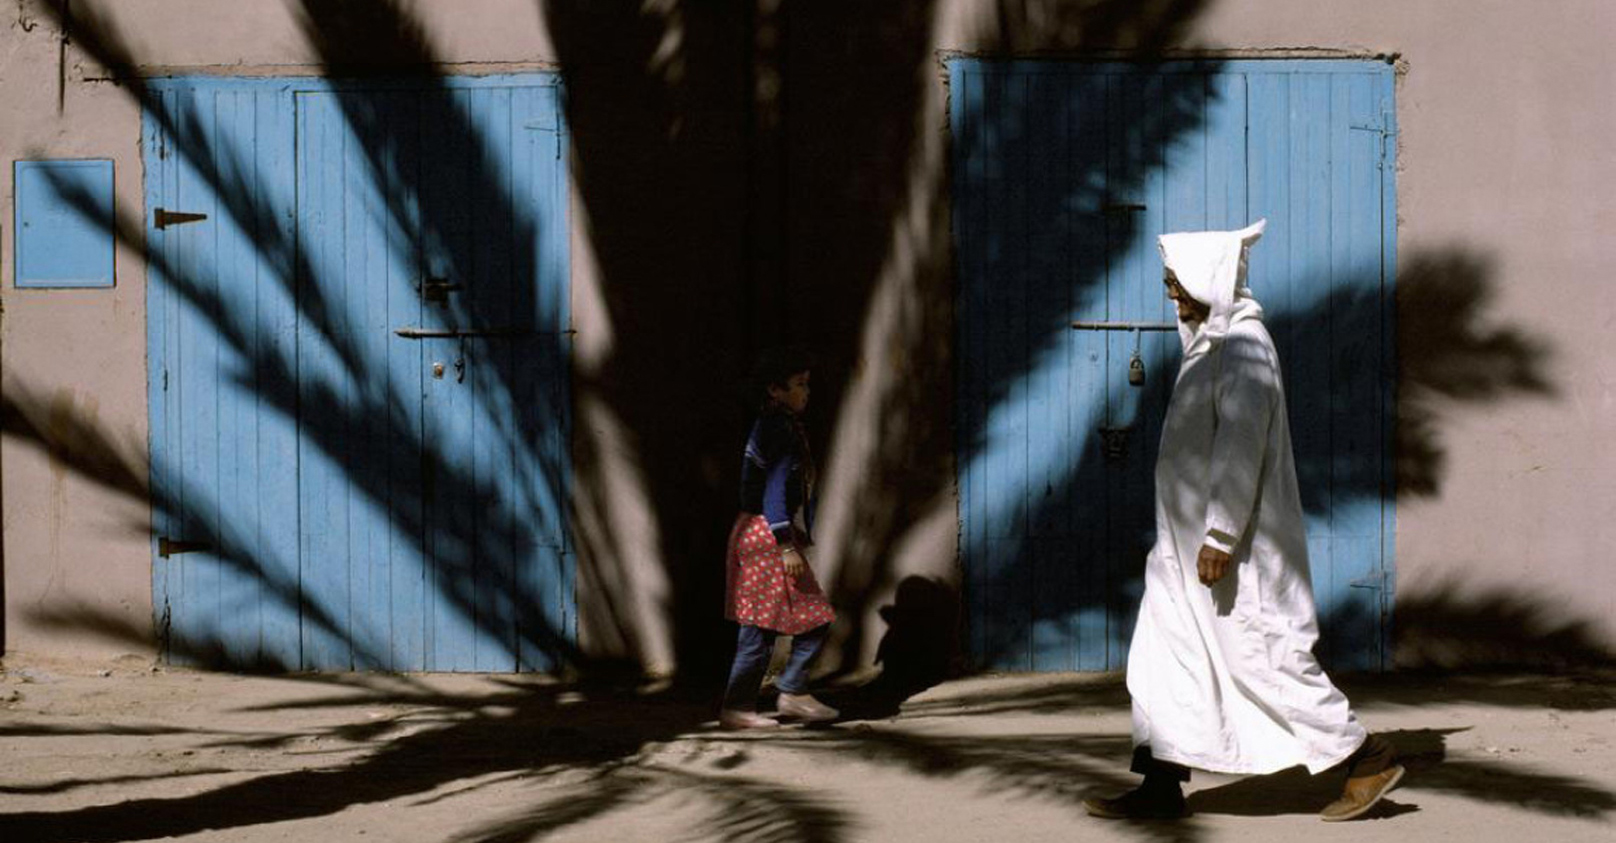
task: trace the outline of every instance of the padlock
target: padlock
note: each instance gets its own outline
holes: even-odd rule
[[[1146,379],[1145,369],[1142,358],[1138,350],[1135,350],[1128,364],[1128,380],[1131,385],[1136,386],[1144,386]]]

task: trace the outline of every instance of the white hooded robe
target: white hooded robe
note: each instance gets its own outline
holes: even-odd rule
[[[1262,310],[1245,286],[1246,252],[1261,234],[1264,221],[1240,231],[1169,234],[1159,238],[1164,261],[1192,297],[1212,307],[1209,319],[1194,328],[1179,324],[1185,352],[1165,418],[1155,475],[1157,541],[1146,562],[1145,589],[1129,655],[1126,681],[1133,701],[1133,739],[1159,759],[1215,772],[1261,774],[1303,764],[1314,774],[1345,760],[1367,737],[1343,694],[1328,680],[1311,651],[1318,634],[1301,506],[1276,347],[1261,320]],[[1208,542],[1233,554],[1226,576],[1210,588],[1198,582],[1197,555]]]

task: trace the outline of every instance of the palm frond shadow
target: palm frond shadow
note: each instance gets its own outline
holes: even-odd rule
[[[1420,792],[1439,792],[1490,804],[1505,804],[1526,811],[1548,815],[1598,819],[1616,813],[1616,793],[1571,776],[1534,770],[1528,765],[1483,758],[1451,758],[1446,747],[1447,736],[1464,729],[1395,730],[1381,733],[1394,744],[1408,773],[1395,800],[1387,807],[1375,809],[1383,817],[1418,809],[1405,803],[1417,799]],[[1190,806],[1196,813],[1250,816],[1315,813],[1339,794],[1343,773],[1336,771],[1312,777],[1298,768],[1268,776],[1250,777],[1228,785],[1197,791],[1189,797]]]
[[[1128,736],[1021,734],[977,736],[922,734],[903,729],[859,728],[808,732],[777,742],[796,752],[838,758],[856,758],[866,763],[895,768],[926,778],[959,779],[995,795],[1039,800],[1070,808],[1075,822],[1083,814],[1082,799],[1088,796],[1117,793],[1138,783],[1126,770],[1132,742]],[[1160,841],[1192,841],[1200,839],[1206,831],[1193,821],[1119,825],[1118,831],[1136,839]]]

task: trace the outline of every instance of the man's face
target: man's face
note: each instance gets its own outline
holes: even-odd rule
[[[1164,283],[1167,289],[1167,296],[1176,304],[1178,320],[1191,324],[1204,322],[1210,314],[1210,307],[1197,301],[1184,290],[1172,269],[1165,269],[1164,274]]]

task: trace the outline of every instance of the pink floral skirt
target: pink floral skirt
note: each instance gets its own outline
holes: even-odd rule
[[[832,622],[836,616],[810,567],[794,580],[786,575],[783,553],[763,516],[743,512],[737,519],[728,543],[726,617],[741,624],[755,626],[788,635],[796,635]]]

